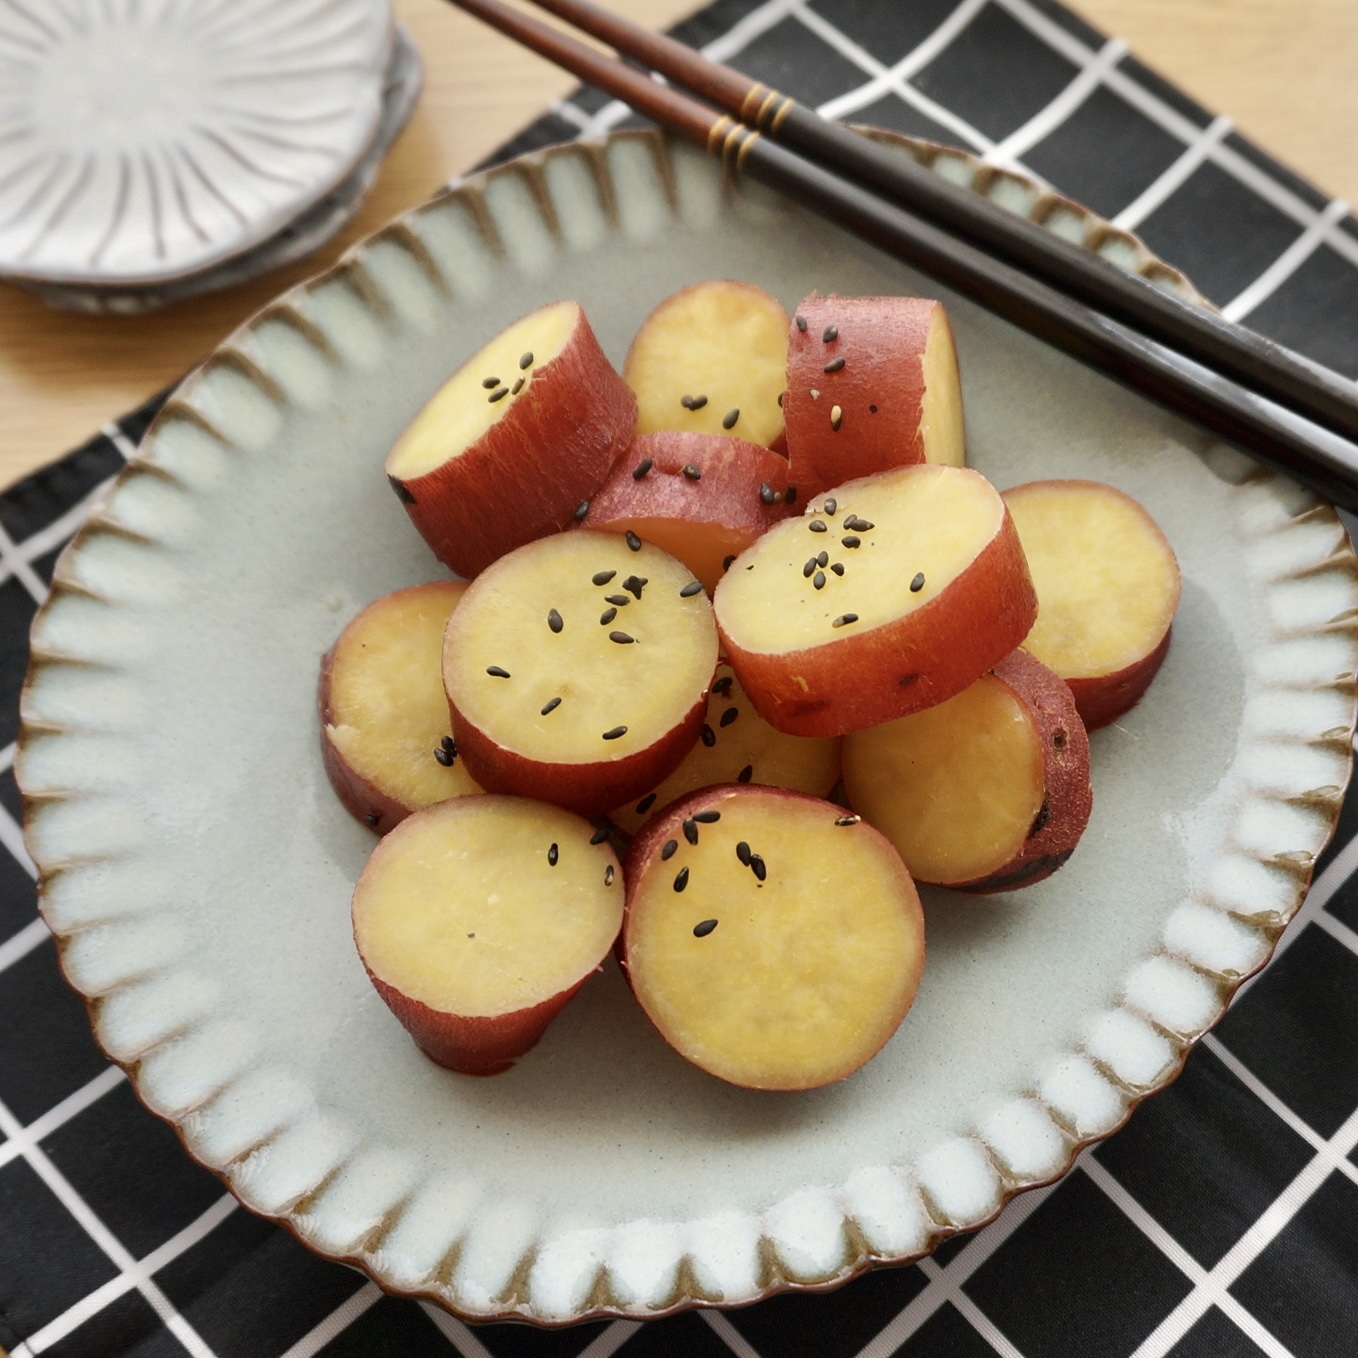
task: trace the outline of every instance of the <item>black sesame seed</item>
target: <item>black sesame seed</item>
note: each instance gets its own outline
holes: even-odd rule
[[[855,535],[846,535],[840,540],[843,546],[850,549],[857,549],[861,544],[861,539]]]
[[[679,871],[674,880],[672,889],[676,892],[682,892],[686,888],[689,878],[689,868],[686,866]]]
[[[685,839],[692,845],[697,845],[699,841],[699,832],[693,818],[691,817],[685,819],[682,824],[682,828]]]
[[[704,408],[708,402],[708,398],[704,393],[689,399],[688,408],[695,411]]]
[[[718,920],[714,918],[702,921],[695,925],[693,929],[693,933],[695,937],[701,938],[705,937],[714,931],[718,924]]]
[[[832,622],[832,626],[836,628],[859,621],[857,613],[847,613],[837,618]]]
[[[724,696],[728,696],[732,688],[734,681],[733,676],[727,675],[714,682],[711,686],[711,692]]]
[[[815,559],[818,566],[823,567],[828,564],[828,551],[822,550],[817,555]]]
[[[823,512],[829,517],[833,517],[837,511],[837,500],[832,497],[825,500],[823,506]]]
[[[628,591],[639,601],[641,597],[643,589],[648,582],[648,578],[631,575],[621,583],[623,588]]]
[[[830,566],[830,570],[838,576],[843,576],[845,572],[845,566],[841,563],[836,562]]]
[[[737,775],[737,782],[743,784],[749,783],[753,774],[753,766],[747,763]]]
[[[599,621],[600,625],[608,625],[617,617],[617,607],[610,607],[601,614]]]
[[[789,505],[795,504],[797,500],[797,489],[795,485],[789,485],[784,494],[784,502]]]
[[[845,522],[844,526],[849,529],[856,532],[864,532],[873,529],[875,525],[871,522],[860,518],[855,515],[851,515]]]
[[[682,468],[682,474],[688,479],[696,481],[701,480],[701,471],[695,464],[689,463]]]
[[[508,395],[510,390],[507,387],[501,386],[491,393],[488,397],[488,403],[496,403]]]
[[[821,520],[816,519],[811,521],[808,525],[810,531],[820,533],[828,532],[828,526]]]
[[[733,408],[723,417],[721,422],[723,429],[728,431],[734,427],[738,420],[740,412],[738,408]]]
[[[370,811],[363,816],[364,823],[371,828],[375,828],[380,823],[380,816],[378,812]]]
[[[700,824],[709,824],[718,822],[721,818],[721,813],[714,810],[705,810],[694,814],[693,820]]]
[[[701,738],[702,742],[705,746],[710,748],[716,744],[716,736],[715,732],[709,724],[704,723],[701,733]]]
[[[807,322],[804,316],[799,314],[795,318],[796,325],[799,332],[805,333],[807,330]]]
[[[530,350],[521,355],[519,361],[519,365],[520,370],[525,370],[533,364],[534,360],[534,355]]]
[[[455,760],[455,755],[445,748],[439,747],[434,750],[433,753],[435,760],[444,767],[451,767]]]
[[[625,534],[625,539],[630,550],[637,552],[641,550],[642,542],[640,538],[629,529]]]
[[[861,816],[854,814],[837,817],[834,823],[837,827],[853,826],[861,822]]]
[[[825,328],[822,337],[823,343],[829,343],[834,341],[838,336],[837,326],[831,325]]]
[[[748,866],[751,860],[751,851],[748,842],[742,840],[737,843],[735,850],[737,856],[742,865]]]
[[[642,799],[636,804],[635,813],[639,815],[644,815],[654,804],[657,798],[657,793],[653,792]]]
[[[823,589],[826,583],[826,577],[823,571],[817,570],[812,581],[814,588],[817,590]]]
[[[544,716],[549,714],[553,711],[561,704],[562,699],[559,695],[549,700],[540,710],[540,715]]]
[[[771,505],[775,503],[778,497],[770,485],[766,482],[761,484],[759,491],[759,498],[764,505]]]
[[[730,725],[738,718],[740,709],[733,706],[724,711],[719,721],[719,726],[724,728]]]
[[[455,757],[457,753],[457,747],[452,735],[444,735],[441,740],[442,747],[448,751]]]
[[[613,740],[625,735],[628,729],[627,725],[619,725],[601,734],[603,740]]]
[[[918,572],[912,579],[909,587],[911,592],[919,592],[923,587],[925,583],[925,576],[923,572]]]
[[[508,671],[499,666],[492,666],[487,668],[486,673],[493,677],[507,678],[511,677]]]
[[[547,616],[547,622],[550,629],[553,633],[559,633],[563,630],[564,622],[558,610],[551,608]]]
[[[762,882],[766,880],[767,874],[766,864],[760,855],[751,853],[749,863],[749,867],[758,881]]]
[[[615,871],[613,864],[608,864],[605,869],[604,878],[604,886],[611,886],[614,879]]]
[[[803,574],[804,578],[810,578],[815,571],[818,563],[816,557],[813,556],[807,560],[803,568]]]
[[[611,594],[603,597],[605,597],[605,601],[611,604],[619,606],[628,606],[632,601],[632,596],[625,594]]]
[[[681,407],[687,409],[691,408],[692,397],[688,394],[684,394],[680,399],[680,403]]]
[[[642,460],[633,470],[632,475],[634,480],[640,480],[650,471],[653,465],[653,459],[648,457]]]
[[[572,514],[572,520],[578,522],[583,521],[589,512],[590,503],[587,499],[581,501],[576,507]]]
[[[490,390],[502,385],[498,376],[488,376],[482,380],[481,386],[486,390]]]
[[[619,630],[614,630],[609,633],[609,639],[615,643],[623,645],[629,644],[633,644],[635,640],[631,635]]]
[[[671,839],[666,842],[661,851],[661,857],[662,861],[668,861],[678,849],[678,844],[675,839]]]
[[[723,563],[723,572],[727,572],[736,558],[735,554],[731,554],[724,558]]]
[[[606,570],[595,573],[591,579],[592,584],[596,586],[604,586],[611,582],[617,574],[616,570]]]
[[[606,824],[600,826],[596,829],[589,842],[591,846],[596,846],[605,842],[609,837],[612,829]]]
[[[842,355],[832,360],[824,366],[823,370],[827,375],[841,371],[845,367],[846,361]]]
[[[680,598],[691,598],[702,592],[703,587],[700,581],[694,580],[685,585],[679,592]]]
[[[556,866],[559,858],[559,851],[558,844],[554,842],[550,846],[547,853],[547,860],[550,866]]]
[[[524,388],[526,378],[520,377],[515,382],[510,391],[511,396],[517,395]]]

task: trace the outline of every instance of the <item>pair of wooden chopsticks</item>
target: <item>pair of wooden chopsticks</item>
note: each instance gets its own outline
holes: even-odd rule
[[[535,0],[541,6],[666,78],[668,85],[496,0],[451,0],[465,10],[716,155],[740,173],[769,185],[1044,340],[1254,452],[1342,507],[1358,510],[1358,386],[1208,309],[1191,305],[893,152],[663,35],[655,34],[584,0]]]

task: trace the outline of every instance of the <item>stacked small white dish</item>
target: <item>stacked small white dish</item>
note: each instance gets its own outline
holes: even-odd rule
[[[8,70],[0,117],[0,278],[33,291],[53,305],[90,312],[141,312],[244,281],[309,253],[338,231],[356,210],[385,153],[414,108],[421,84],[420,61],[408,37],[393,24],[389,0],[75,0],[59,6],[15,6],[0,33],[0,61]]]

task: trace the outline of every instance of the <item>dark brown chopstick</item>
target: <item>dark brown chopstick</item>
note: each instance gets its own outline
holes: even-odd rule
[[[817,114],[767,86],[711,60],[667,35],[655,33],[586,0],[533,0],[540,7],[563,18],[747,124],[849,180],[878,191],[892,201],[1101,312],[1351,440],[1358,439],[1358,386],[1252,331],[1165,292],[1145,280],[949,181],[883,146]]]
[[[1265,401],[1257,394],[1142,335],[970,243],[777,144],[755,130],[496,0],[452,0],[456,5],[722,158],[728,166],[785,193],[789,198],[921,270],[1046,341],[1248,449],[1337,504],[1358,512],[1358,447]]]

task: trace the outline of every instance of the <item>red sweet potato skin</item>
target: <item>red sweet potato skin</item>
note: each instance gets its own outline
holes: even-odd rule
[[[749,652],[740,646],[723,627],[718,595],[716,617],[723,651],[759,714],[779,731],[802,736],[840,736],[933,706],[962,691],[1020,644],[1036,620],[1037,599],[1013,522],[1006,508],[1000,528],[974,561],[930,602],[899,619],[859,633],[849,628],[826,644],[783,653]]]
[[[925,390],[923,357],[938,301],[908,297],[839,297],[812,293],[796,309],[805,330],[795,320],[789,331],[788,374],[784,410],[791,479],[809,495],[872,473],[925,461],[926,451],[921,425]],[[836,406],[842,413],[836,429],[831,419]],[[837,372],[825,370],[842,358],[845,362]],[[829,342],[823,338],[831,326],[837,332]]]
[[[1074,678],[1066,681],[1087,730],[1093,730],[1111,723],[1135,706],[1146,692],[1168,652],[1172,631],[1171,625],[1155,648],[1143,658],[1115,673],[1091,678]]]
[[[1089,746],[1086,731],[1066,682],[1023,650],[1016,650],[993,668],[994,676],[1006,684],[1029,712],[1038,730],[1043,756],[1044,804],[1020,851],[1011,860],[984,877],[967,882],[947,884],[954,889],[981,895],[1009,891],[1033,884],[1051,875],[1069,859],[1086,827],[1093,806],[1089,771]]]
[[[441,562],[469,579],[510,550],[567,527],[577,506],[596,492],[632,438],[637,420],[637,399],[610,364],[582,312],[575,330],[560,353],[537,369],[530,385],[480,440],[427,474],[404,482],[391,478],[413,524]]]

